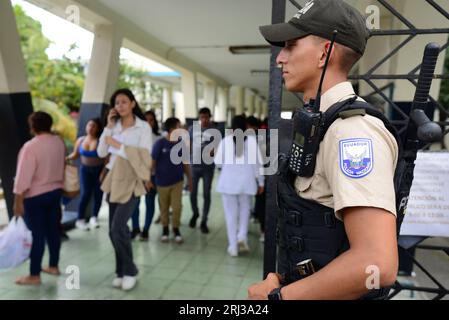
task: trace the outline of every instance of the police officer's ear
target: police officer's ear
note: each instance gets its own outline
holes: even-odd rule
[[[328,56],[329,51],[331,42],[326,40],[323,40],[320,45],[320,51],[321,49],[320,55],[321,53],[318,67],[320,68],[324,68],[327,56]],[[335,54],[335,50],[332,50],[331,54],[330,52],[329,66],[332,62],[332,58],[333,58]]]

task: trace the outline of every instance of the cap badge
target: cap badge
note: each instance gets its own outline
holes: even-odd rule
[[[307,2],[304,7],[295,14],[293,18],[299,19],[311,9],[314,5],[314,0],[310,0],[312,1]]]

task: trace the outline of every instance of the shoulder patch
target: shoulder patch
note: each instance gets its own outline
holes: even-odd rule
[[[347,176],[351,178],[361,178],[366,176],[370,174],[373,168],[373,161],[374,163],[372,140],[365,138],[356,138],[352,139],[340,140],[339,154],[340,160],[340,167],[343,173]]]

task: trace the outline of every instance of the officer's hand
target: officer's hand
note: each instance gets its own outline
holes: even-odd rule
[[[265,281],[251,285],[248,290],[248,300],[266,300],[268,299],[268,295],[275,289],[280,287],[280,277],[279,275],[274,273],[270,273],[267,277]]]
[[[260,187],[258,187],[257,195],[262,195],[264,192],[264,187],[262,186]]]

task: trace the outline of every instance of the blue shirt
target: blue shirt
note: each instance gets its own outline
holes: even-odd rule
[[[152,157],[156,162],[156,175],[155,182],[157,186],[164,187],[168,187],[183,181],[183,164],[173,164],[170,158],[170,154],[172,149],[178,142],[171,142],[165,138],[161,138],[154,145],[152,152]]]

